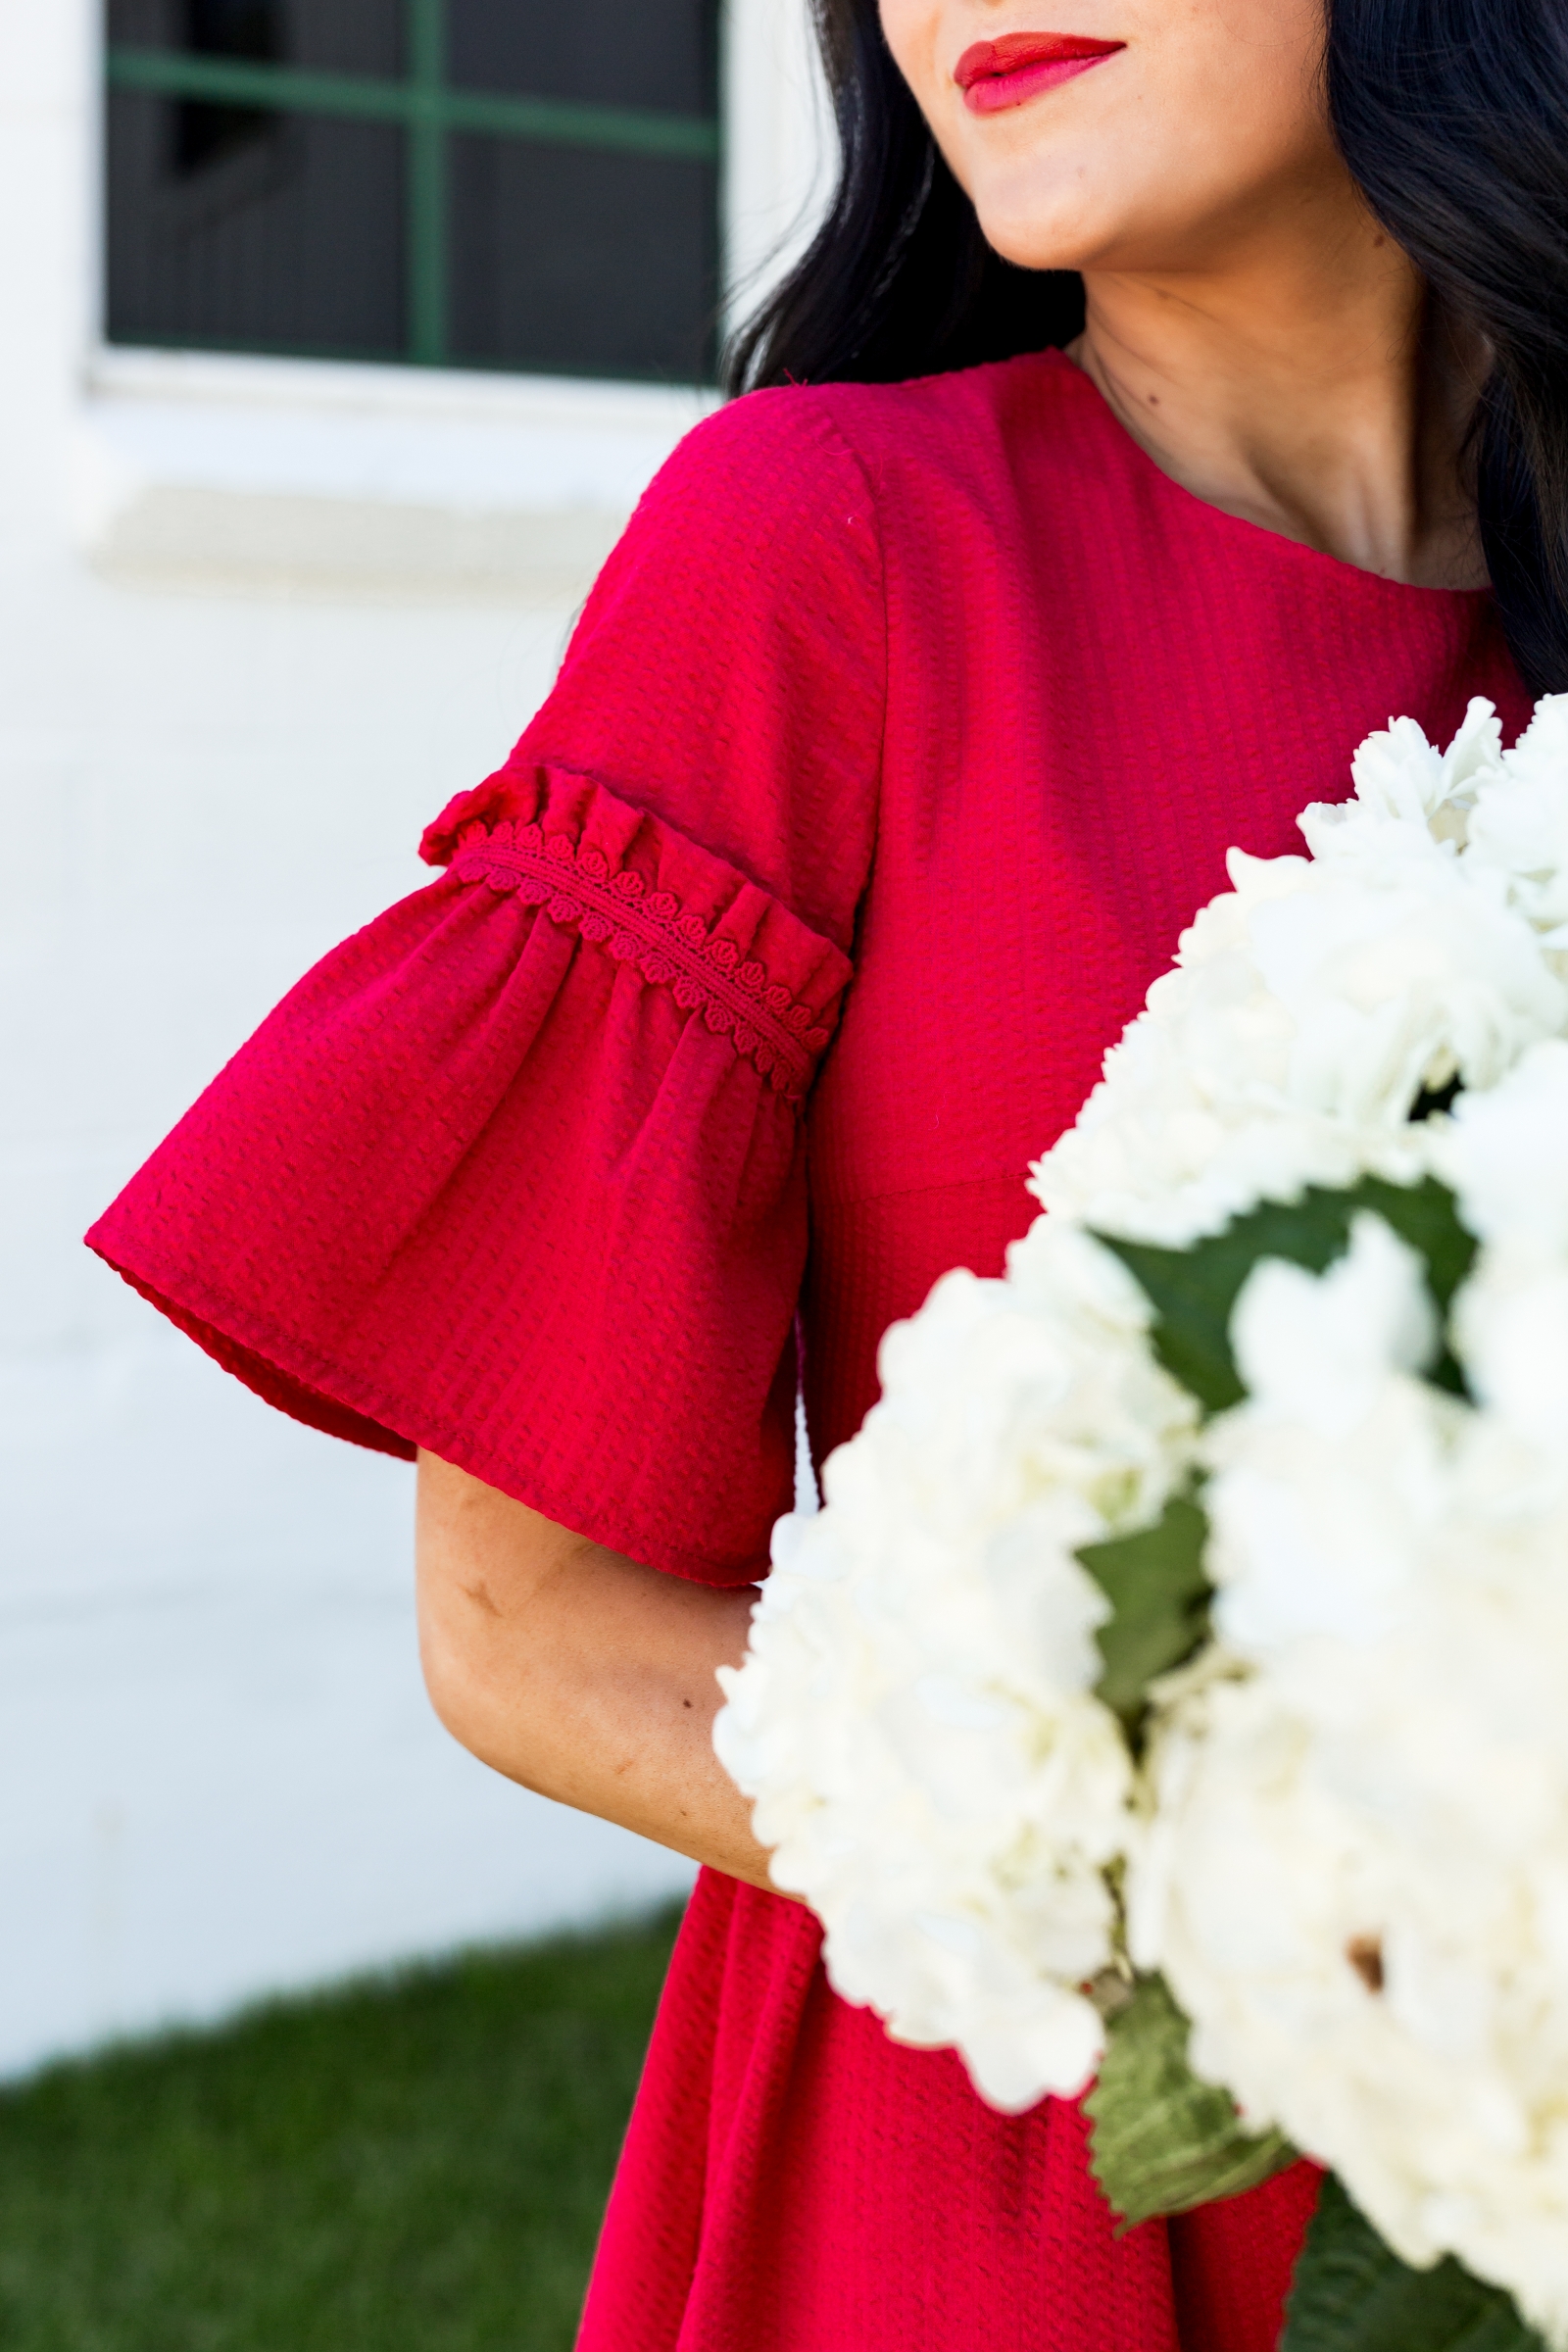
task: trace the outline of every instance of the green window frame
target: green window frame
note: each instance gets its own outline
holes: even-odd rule
[[[172,98],[379,122],[404,128],[409,135],[407,184],[407,364],[434,367],[448,366],[448,141],[453,133],[479,133],[516,141],[715,164],[723,157],[720,120],[453,87],[447,76],[446,0],[405,0],[407,73],[396,80],[121,44],[107,50],[107,78],[112,88]]]

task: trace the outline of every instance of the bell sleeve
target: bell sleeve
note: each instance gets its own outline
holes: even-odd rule
[[[793,1327],[808,1234],[804,1109],[852,975],[849,949],[871,852],[881,735],[883,619],[874,521],[860,470],[813,395],[783,393],[737,403],[690,438],[653,488],[589,601],[555,693],[499,774],[452,805],[423,844],[444,874],[330,954],[272,1012],[93,1229],[88,1245],[259,1396],[320,1430],[400,1455],[425,1447],[578,1532],[663,1570],[717,1585],[755,1578],[792,1485],[795,1374]]]

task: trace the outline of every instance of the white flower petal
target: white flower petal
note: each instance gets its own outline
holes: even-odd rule
[[[1092,1694],[1102,1665],[1094,1638],[1108,1604],[1073,1554],[1078,1545],[1154,1520],[1194,1461],[1197,1408],[1152,1356],[1147,1300],[1116,1258],[1081,1231],[1043,1219],[1014,1250],[1007,1282],[951,1274],[882,1347],[883,1397],[857,1438],[825,1464],[822,1512],[783,1523],[743,1668],[721,1677],[727,1700],[713,1735],[722,1762],[749,1795],[779,1885],[805,1895],[825,1923],[827,1971],[844,1997],[874,2006],[900,2040],[958,2048],[984,2095],[1008,2110],[1084,2087],[1103,2045],[1099,2016],[1080,1988],[1110,1961],[1116,1910],[1103,1874],[1134,1834],[1132,1762],[1117,1720]]]

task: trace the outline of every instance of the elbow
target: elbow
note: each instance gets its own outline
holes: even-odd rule
[[[426,1689],[437,1718],[460,1744],[502,1775],[546,1795],[558,1794],[563,1708],[572,1711],[574,1652],[556,1598],[562,1577],[586,1547],[584,1541],[511,1498],[425,1453],[419,1461],[416,1549],[420,1658]]]
[[[526,1707],[526,1692],[519,1688],[519,1624],[496,1603],[481,1563],[448,1541],[429,1542],[423,1526],[416,1548],[418,1649],[425,1690],[437,1718],[456,1740],[482,1761],[516,1778],[514,1749]]]
[[[427,1695],[438,1720],[458,1742],[487,1762],[489,1705],[486,1700],[497,1674],[493,1633],[487,1628],[481,1609],[469,1595],[453,1592],[421,1572],[418,1582],[418,1643],[421,1671]]]
[[[480,1761],[514,1781],[548,1795],[552,1774],[548,1733],[552,1680],[548,1609],[541,1606],[559,1553],[578,1541],[505,1496],[427,1455],[420,1457],[416,1550],[419,1651],[424,1683],[434,1712],[450,1735]]]
[[[506,1678],[509,1626],[500,1599],[515,1599],[507,1580],[505,1498],[436,1457],[421,1453],[418,1462],[416,1528],[416,1561],[419,1655],[426,1690],[436,1715],[453,1738],[486,1762],[492,1762],[498,1689]]]
[[[545,1695],[523,1647],[522,1627],[490,1614],[483,1599],[462,1590],[433,1589],[421,1578],[419,1597],[419,1653],[424,1686],[434,1713],[451,1737],[481,1763],[514,1783],[544,1795],[556,1793],[547,1735]]]

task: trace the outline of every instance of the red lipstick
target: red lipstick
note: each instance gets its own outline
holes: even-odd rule
[[[954,74],[971,113],[986,114],[1021,106],[1035,96],[1082,74],[1127,46],[1121,41],[1102,41],[1074,35],[1022,32],[973,44],[958,60]]]

